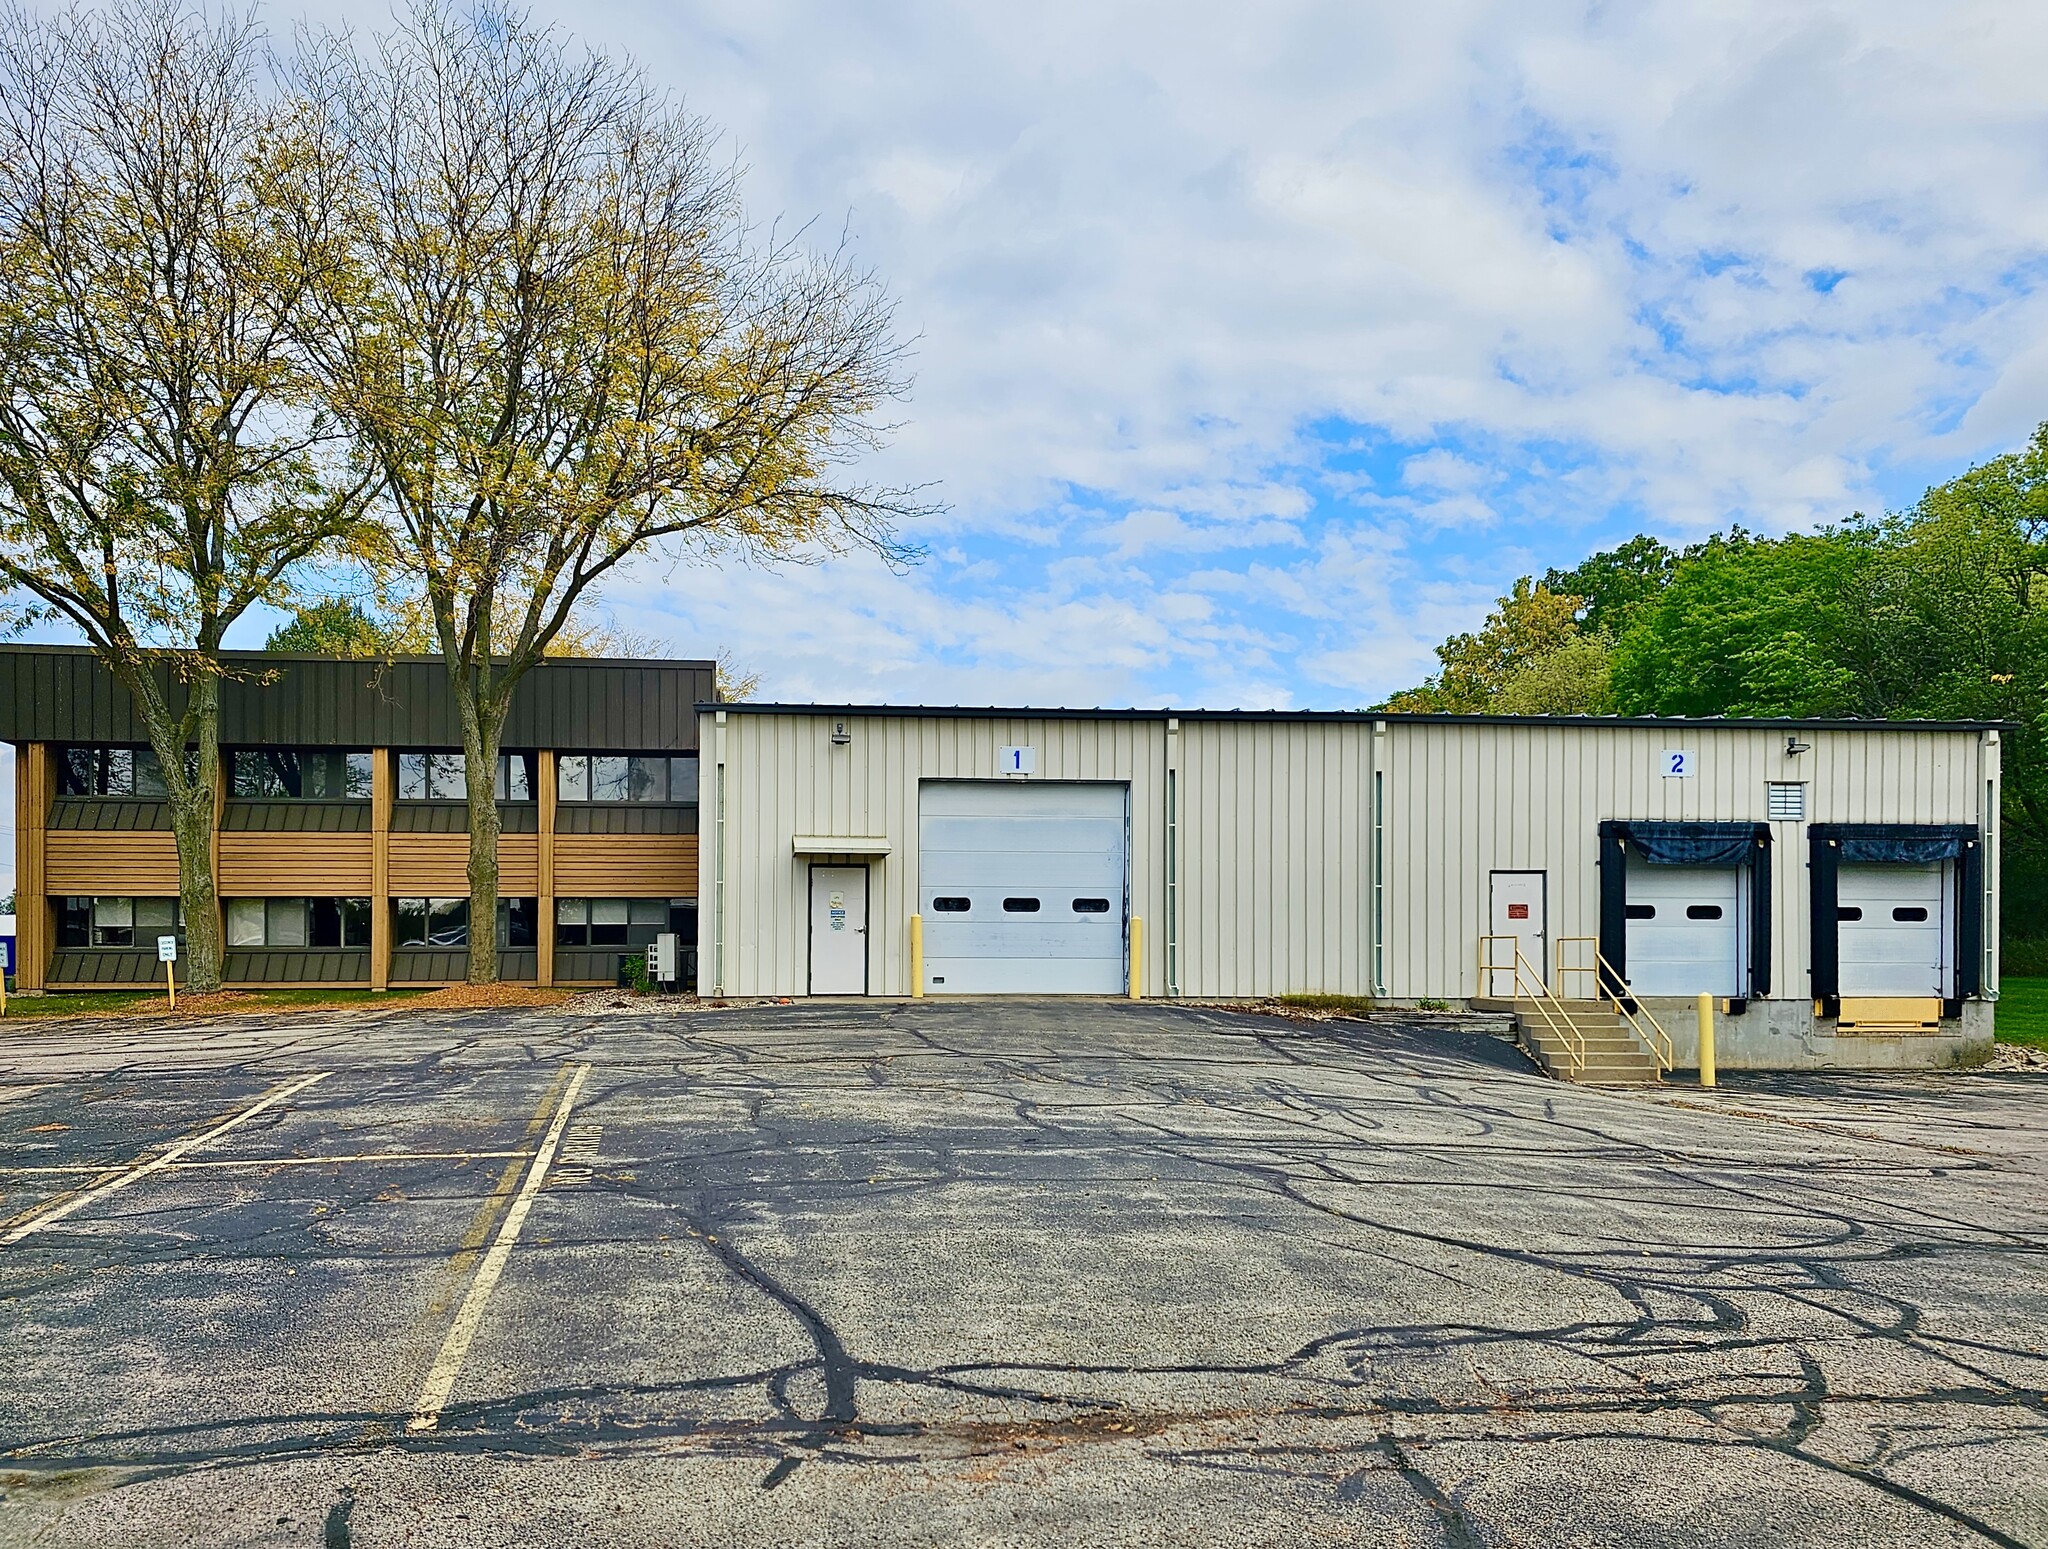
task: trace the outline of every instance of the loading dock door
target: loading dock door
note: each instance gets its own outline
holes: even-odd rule
[[[927,782],[920,789],[920,906],[923,915],[926,989],[932,993],[1118,994],[1126,988],[1127,856],[1127,788],[1121,785],[981,782]]]
[[[1747,933],[1741,905],[1744,870],[1731,866],[1652,865],[1631,854],[1628,862],[1626,888],[1626,976],[1631,990],[1638,995],[1743,995],[1742,948]]]
[[[1954,891],[1945,885],[1947,866],[1938,864],[1841,865],[1837,882],[1840,997],[1952,997],[1952,955],[1946,906]]]

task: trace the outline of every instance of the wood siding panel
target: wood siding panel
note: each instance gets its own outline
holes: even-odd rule
[[[696,835],[592,835],[558,834],[554,837],[553,878],[556,897],[694,897],[697,891],[699,842]]]
[[[372,880],[372,838],[371,834],[287,833],[223,833],[219,840],[220,854],[217,884],[222,898],[269,896],[368,896]]]
[[[174,836],[168,832],[136,831],[58,831],[45,835],[45,889],[50,896],[95,895],[176,896],[179,891],[179,870]]]
[[[53,936],[51,909],[48,900],[46,814],[50,808],[53,770],[50,748],[43,744],[30,744],[18,749],[16,763],[16,886],[17,899],[16,984],[21,989],[43,989]]]
[[[465,833],[393,833],[389,838],[389,888],[391,897],[468,897],[470,890],[468,876],[469,836]],[[538,837],[531,834],[501,834],[499,846],[499,895],[508,898],[535,897],[538,891]]]
[[[392,834],[389,838],[389,887],[393,897],[468,897],[467,863],[469,842],[468,834]]]

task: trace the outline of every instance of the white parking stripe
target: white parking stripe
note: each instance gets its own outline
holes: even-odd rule
[[[179,1142],[155,1158],[132,1167],[103,1184],[59,1202],[23,1220],[0,1237],[0,1245],[10,1245],[143,1178],[172,1166],[181,1156],[229,1132],[269,1108],[327,1078],[333,1072],[316,1072],[273,1090],[257,1102],[208,1129]]]
[[[482,1316],[523,1226],[523,1222],[557,1153],[575,1101],[592,1067],[586,1063],[579,1066],[563,1094],[547,1132],[496,1237],[481,1263],[440,1351],[427,1376],[406,1429],[421,1433],[436,1429],[460,1369],[480,1326]]]
[[[344,1163],[387,1162],[430,1160],[471,1160],[525,1158],[534,1155],[530,1149],[490,1151],[430,1151],[387,1153],[360,1153],[322,1156],[250,1157],[178,1162],[170,1164],[165,1171],[310,1166]],[[0,1164],[0,1175],[104,1174],[109,1169],[104,1165],[22,1165]]]

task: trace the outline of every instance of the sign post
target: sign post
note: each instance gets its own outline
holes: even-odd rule
[[[174,969],[177,956],[177,941],[175,935],[162,935],[157,938],[157,944],[159,960],[163,962],[166,968],[166,979],[170,1010],[174,1012],[176,1003]]]

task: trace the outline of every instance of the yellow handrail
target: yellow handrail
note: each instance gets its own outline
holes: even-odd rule
[[[1505,972],[1511,974],[1514,1000],[1529,999],[1549,1029],[1564,1046],[1575,1075],[1584,1075],[1586,1052],[1584,1037],[1570,1019],[1569,1013],[1520,949],[1519,938],[1513,935],[1482,935],[1479,947],[1480,991],[1490,995],[1493,974]],[[1511,942],[1512,961],[1506,964],[1494,962],[1490,944],[1500,941]],[[1524,971],[1534,988],[1532,993],[1524,993]]]
[[[1556,946],[1558,983],[1562,988],[1568,974],[1590,973],[1594,980],[1593,1001],[1607,1001],[1665,1072],[1675,1069],[1675,1048],[1670,1037],[1648,1008],[1637,999],[1622,976],[1599,950],[1598,937],[1588,936],[1559,937]],[[1592,950],[1592,963],[1569,964],[1564,960],[1567,943],[1583,943]],[[1621,985],[1620,994],[1612,987]]]

